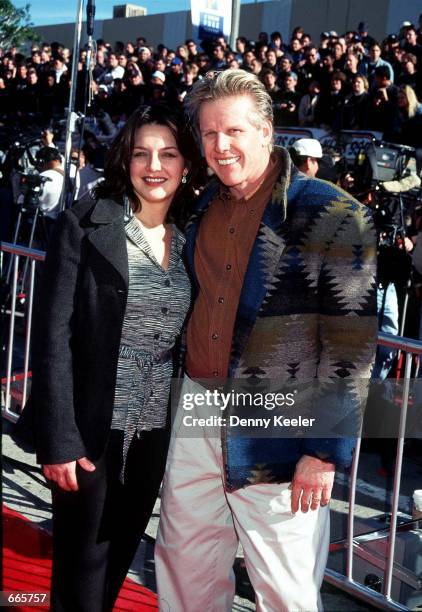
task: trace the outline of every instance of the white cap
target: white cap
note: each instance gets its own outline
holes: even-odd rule
[[[166,79],[165,74],[161,71],[157,70],[152,74],[152,78],[157,78],[161,80],[164,83]]]
[[[412,23],[409,21],[403,21],[401,27],[408,27],[412,26]]]
[[[422,512],[422,490],[415,490],[413,493],[413,500],[415,508],[417,511]]]
[[[315,139],[307,138],[302,138],[295,141],[292,147],[298,155],[303,156],[315,158],[322,158],[323,154],[321,145],[319,141]]]

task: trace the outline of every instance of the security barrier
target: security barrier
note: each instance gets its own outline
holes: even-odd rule
[[[327,568],[325,574],[325,580],[329,583],[375,607],[384,610],[406,611],[410,608],[391,598],[393,576],[410,587],[422,592],[422,581],[420,577],[395,561],[395,555],[397,536],[397,532],[404,533],[418,527],[418,521],[411,521],[397,527],[401,473],[409,398],[409,394],[413,355],[422,356],[422,342],[392,335],[383,333],[379,333],[377,344],[406,353],[399,427],[397,437],[397,445],[392,496],[390,525],[388,529],[363,536],[354,537],[354,525],[357,476],[360,456],[361,440],[358,440],[351,470],[349,490],[349,504],[347,538],[340,544],[330,546],[331,553],[342,545],[346,550],[347,558],[345,575]],[[354,562],[356,555],[360,559],[365,559],[383,571],[383,587],[382,592],[378,592],[369,586],[361,584],[353,579],[353,570]],[[371,538],[380,540],[387,539],[387,555],[383,558],[373,552],[368,552],[362,545]],[[418,553],[422,557],[422,546]]]
[[[45,253],[41,251],[7,243],[1,243],[0,247],[2,258],[2,277],[3,273],[5,254],[10,255],[7,267],[7,273],[10,289],[10,294],[5,296],[1,314],[4,320],[9,314],[9,319],[6,356],[6,368],[5,375],[2,379],[2,415],[15,423],[20,411],[11,409],[12,397],[12,384],[22,381],[22,388],[18,390],[19,396],[18,404],[23,407],[26,401],[28,392],[28,381],[31,375],[29,367],[30,348],[36,262],[42,262],[45,258]],[[16,337],[16,321],[19,315],[25,319],[23,372],[15,373],[13,366],[13,359]],[[22,302],[24,307],[19,313],[17,310],[18,301]],[[29,269],[29,277],[27,273]]]

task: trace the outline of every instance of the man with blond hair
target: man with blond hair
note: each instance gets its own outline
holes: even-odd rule
[[[222,421],[210,426],[201,420],[194,436],[186,434],[183,399],[207,392],[215,381],[251,380],[256,384],[269,380],[281,383],[313,381],[317,377],[326,381],[347,377],[368,378],[375,350],[377,326],[375,292],[375,238],[371,221],[363,206],[330,184],[309,178],[293,168],[286,149],[273,150],[272,100],[257,77],[242,70],[230,70],[209,76],[195,84],[187,102],[187,112],[200,137],[205,158],[215,176],[198,201],[196,211],[186,231],[186,253],[197,295],[187,329],[186,371],[180,408],[175,418],[163,490],[160,525],[156,545],[157,584],[161,609],[176,612],[221,612],[231,610],[234,593],[233,565],[239,540],[243,547],[246,567],[256,594],[257,611],[274,612],[320,609],[319,591],[326,563],[329,539],[329,503],[336,466],[349,465],[355,440],[348,438],[315,437],[267,438],[235,435]]]

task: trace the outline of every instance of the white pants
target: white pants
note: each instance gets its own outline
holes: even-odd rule
[[[260,612],[279,612],[314,611],[322,609],[319,593],[327,560],[329,540],[329,507],[321,507],[316,511],[291,513],[289,483],[277,484],[257,484],[229,493],[223,489],[223,463],[220,437],[210,437],[209,427],[202,437],[188,438],[178,435],[176,426],[170,446],[163,488],[160,523],[155,549],[155,559],[159,602],[161,612],[231,612],[235,588],[233,567],[239,539],[243,547],[247,570],[256,594],[256,609]]]

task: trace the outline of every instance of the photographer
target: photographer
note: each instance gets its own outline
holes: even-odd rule
[[[39,198],[39,205],[44,214],[46,220],[54,221],[59,213],[59,204],[64,178],[64,171],[62,165],[62,159],[58,150],[49,146],[44,146],[36,153],[36,165],[40,175],[50,179],[44,185],[42,193]]]
[[[413,232],[411,227],[407,225],[408,211],[403,208],[400,198],[386,190],[379,200],[374,212],[374,221],[378,236],[377,310],[380,331],[394,335],[399,335],[399,307],[397,291],[401,293],[410,286],[411,262],[410,255],[414,247],[411,237]],[[384,346],[378,346],[376,361],[372,376],[381,380],[385,380],[390,372],[396,351]],[[388,182],[382,184],[387,187]]]
[[[295,166],[302,172],[311,178],[315,178],[319,168],[319,161],[323,156],[321,145],[317,139],[302,138],[296,141],[289,149],[289,153]]]

